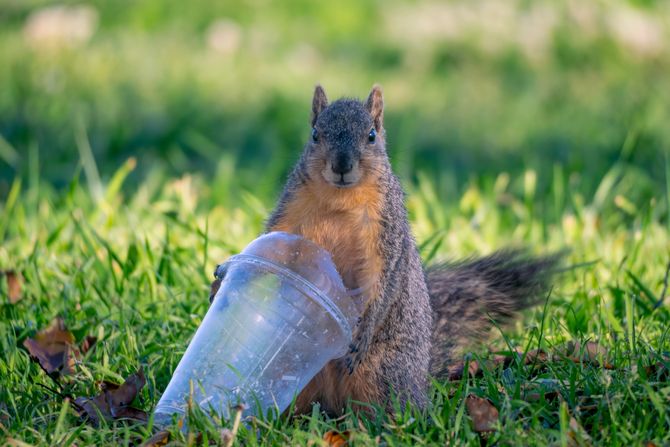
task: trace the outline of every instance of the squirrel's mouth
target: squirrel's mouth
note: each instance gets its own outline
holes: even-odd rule
[[[350,181],[346,181],[343,179],[339,179],[341,180],[338,180],[333,183],[336,187],[341,188],[347,188],[352,186],[357,182]]]
[[[358,184],[361,179],[361,172],[357,165],[350,171],[345,173],[335,172],[332,169],[332,165],[327,164],[321,173],[325,181],[336,188],[341,189],[351,188]]]

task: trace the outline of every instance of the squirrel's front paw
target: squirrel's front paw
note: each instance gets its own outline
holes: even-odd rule
[[[350,354],[345,357],[345,367],[348,372],[349,375],[353,374],[354,371],[356,367],[360,362],[360,360],[356,354]]]

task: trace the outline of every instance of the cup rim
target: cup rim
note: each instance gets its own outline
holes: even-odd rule
[[[221,273],[226,271],[230,265],[234,264],[247,263],[254,264],[265,268],[288,279],[307,296],[316,302],[328,312],[331,317],[335,320],[346,339],[350,341],[352,338],[352,331],[345,315],[333,301],[317,287],[313,283],[287,268],[263,257],[249,254],[240,253],[232,256],[217,269],[217,277]]]

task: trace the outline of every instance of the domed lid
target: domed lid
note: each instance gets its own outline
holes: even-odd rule
[[[313,242],[301,236],[283,232],[272,232],[263,235],[251,242],[240,254],[233,256],[225,263],[219,266],[215,274],[217,278],[223,279],[228,264],[241,261],[260,263],[278,268],[280,274],[287,274],[295,281],[301,281],[303,286],[310,288],[312,297],[318,300],[327,309],[334,313],[339,320],[343,317],[348,327],[346,331],[351,332],[357,323],[361,311],[353,298],[354,293],[347,290],[337,270],[330,253]]]

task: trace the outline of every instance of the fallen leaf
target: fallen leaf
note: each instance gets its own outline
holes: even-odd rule
[[[526,355],[525,360],[525,364],[540,363],[545,363],[549,361],[549,357],[548,353],[541,349],[534,349],[536,350],[529,351]]]
[[[457,364],[453,365],[450,369],[448,377],[449,381],[461,381],[465,374],[465,362],[458,362]],[[482,373],[482,371],[477,361],[469,361],[468,364],[468,376],[475,377]]]
[[[73,333],[66,328],[62,318],[58,317],[52,321],[49,327],[37,333],[35,337],[24,340],[23,345],[28,351],[32,359],[37,362],[48,375],[54,379],[58,379],[61,376],[72,374],[74,370],[75,361],[82,355],[90,351],[97,341],[97,337],[87,336],[81,341],[79,348],[75,343],[75,337]]]
[[[92,422],[93,425],[97,427],[101,420],[107,420],[112,419],[111,413],[107,401],[106,396],[104,393],[93,398],[80,397],[75,399],[75,406],[79,408],[79,416],[83,418],[85,417]]]
[[[109,390],[108,393],[111,397],[111,404],[113,405],[112,412],[117,407],[121,407],[129,405],[135,398],[139,392],[144,386],[146,384],[146,380],[142,368],[138,372],[129,376],[121,386],[114,390]]]
[[[474,360],[470,360],[468,363],[468,375],[471,377],[481,377],[485,369],[490,370],[502,365],[503,369],[509,367],[518,356],[518,353],[507,355],[495,355],[490,359],[480,361]],[[460,362],[450,368],[449,377],[449,381],[457,381],[462,379],[465,371],[465,362]]]
[[[614,369],[614,366],[609,362],[607,349],[599,345],[598,343],[590,341],[583,345],[579,341],[567,343],[565,351],[568,358],[576,363],[587,362],[597,367],[601,366],[606,369]]]
[[[7,270],[1,273],[5,276],[7,284],[7,290],[9,302],[12,304],[14,304],[21,300],[22,296],[22,285],[24,280],[22,274],[14,270]]]
[[[568,342],[560,351],[562,356],[551,355],[542,349],[535,349],[525,353],[524,365],[538,364],[542,365],[546,363],[567,357],[569,359],[574,362],[579,363],[583,361],[591,364],[595,366],[601,366],[606,369],[614,369],[613,365],[608,361],[608,353],[606,349],[594,342],[587,342],[584,347],[578,342]],[[467,362],[468,368],[467,374],[471,377],[482,377],[484,370],[492,370],[501,365],[504,369],[510,367],[516,359],[520,359],[524,354],[523,350],[518,349],[512,353],[501,355],[497,354],[488,359],[482,360],[471,360]],[[448,377],[449,381],[458,381],[462,379],[465,373],[465,362],[461,361],[450,367]]]
[[[130,405],[146,382],[142,368],[137,373],[130,375],[122,385],[118,385],[108,382],[102,382],[100,386],[102,392],[97,396],[93,398],[80,397],[75,400],[75,404],[81,409],[80,416],[86,416],[95,426],[99,425],[101,419],[110,420],[114,420],[129,419],[134,420],[145,421],[149,418],[146,412],[130,406]]]
[[[166,430],[161,430],[155,434],[145,442],[141,444],[141,447],[158,447],[167,445],[170,439],[170,432]]]
[[[552,401],[559,397],[559,392],[556,390],[548,389],[544,387],[528,387],[524,389],[524,400],[528,402],[535,402],[543,399],[543,397],[545,401]]]
[[[97,385],[101,391],[101,392],[117,390],[121,385],[111,382],[105,380],[96,382]]]
[[[473,395],[469,395],[466,399],[466,407],[469,414],[473,421],[475,432],[481,433],[493,431],[494,427],[498,420],[499,414],[498,410],[487,400]]]
[[[37,361],[44,371],[53,378],[57,378],[62,375],[72,374],[74,366],[76,348],[74,345],[74,337],[72,333],[66,329],[62,318],[55,318],[49,327],[37,333],[35,337],[24,340],[23,345],[28,351],[33,359]]]
[[[339,433],[335,431],[331,430],[324,434],[323,439],[327,444],[327,446],[332,447],[342,447],[346,445],[348,440],[350,437],[350,432],[346,431]]]

